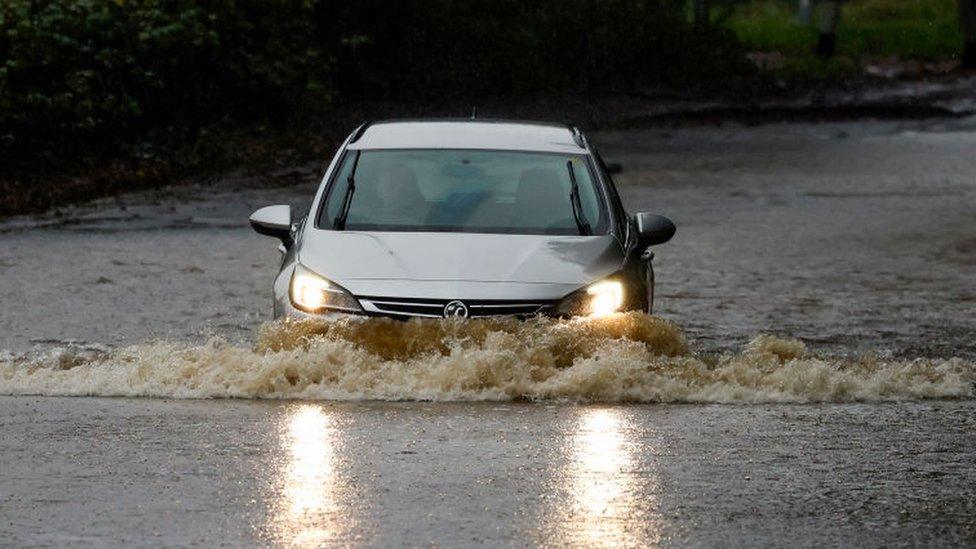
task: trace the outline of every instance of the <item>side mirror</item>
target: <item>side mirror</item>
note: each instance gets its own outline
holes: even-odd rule
[[[623,166],[618,163],[610,163],[605,165],[606,170],[609,175],[615,175],[623,173]]]
[[[644,246],[649,246],[661,244],[669,241],[673,237],[676,232],[676,228],[673,222],[666,217],[645,212],[641,212],[634,216],[639,242]]]
[[[280,239],[286,248],[291,246],[292,242],[291,232],[292,220],[291,208],[287,205],[274,205],[261,208],[256,211],[250,216],[249,220],[252,227],[257,233],[268,236],[274,237]]]

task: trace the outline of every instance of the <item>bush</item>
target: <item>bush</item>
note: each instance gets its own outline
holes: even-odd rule
[[[110,149],[155,129],[194,128],[231,119],[243,120],[286,111],[313,94],[321,94],[329,63],[315,47],[310,3],[293,1],[179,0],[4,0],[0,5],[0,134],[5,148],[46,153],[53,157],[101,148]]]

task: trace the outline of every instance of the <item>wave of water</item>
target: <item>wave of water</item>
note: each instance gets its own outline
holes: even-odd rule
[[[183,398],[355,399],[458,401],[489,400],[559,400],[597,402],[706,402],[729,403],[874,401],[973,396],[976,364],[962,360],[893,360],[872,356],[837,358],[815,356],[798,340],[759,335],[740,352],[714,356],[694,353],[676,324],[632,312],[594,320],[514,319],[463,321],[418,319],[405,322],[384,319],[271,323],[263,327],[253,348],[214,339],[201,346],[160,341],[115,349],[70,347],[34,354],[0,356],[0,394],[139,396]]]

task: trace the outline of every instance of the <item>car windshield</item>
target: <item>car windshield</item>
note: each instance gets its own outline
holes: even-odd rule
[[[472,150],[365,150],[347,152],[331,186],[318,220],[318,227],[354,230],[576,235],[583,234],[605,234],[608,226],[607,214],[587,160],[584,155]],[[574,215],[572,192],[574,177],[578,188],[580,215]],[[349,203],[343,226],[340,220],[347,199]],[[353,174],[353,193],[349,194],[349,174]]]

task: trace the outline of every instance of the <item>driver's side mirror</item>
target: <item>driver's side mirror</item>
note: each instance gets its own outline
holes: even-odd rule
[[[638,239],[642,246],[649,246],[661,244],[669,241],[673,237],[676,232],[676,227],[672,221],[666,217],[659,215],[643,212],[634,215],[635,223],[638,235]]]
[[[257,233],[268,236],[274,237],[280,239],[286,248],[291,246],[292,242],[291,230],[292,226],[292,217],[290,205],[274,205],[261,208],[256,211],[250,216],[249,220],[252,227]]]

